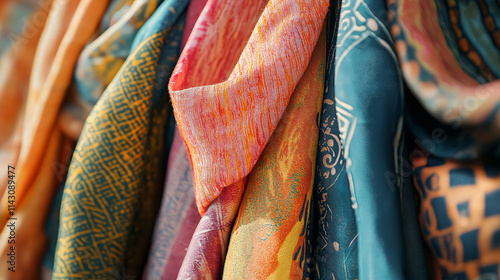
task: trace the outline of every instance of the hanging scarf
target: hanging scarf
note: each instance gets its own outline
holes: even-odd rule
[[[186,148],[177,128],[175,127],[173,143],[170,149],[164,193],[160,210],[155,226],[154,233],[147,263],[144,270],[143,279],[176,279],[181,266],[187,251],[188,246],[201,217],[196,207],[191,166]],[[208,0],[192,0],[189,5],[185,27],[182,39],[181,48],[185,46],[194,25],[207,1]]]
[[[64,103],[57,122],[62,132],[76,141],[80,135],[86,118],[108,85],[115,76],[130,53],[134,38],[140,29],[153,13],[161,1],[157,0],[142,0],[138,1],[122,0],[113,0],[102,18],[97,38],[86,45],[79,56],[74,72],[74,82]]]
[[[86,117],[129,54],[133,40],[139,30],[154,11],[158,4],[156,0],[145,1],[113,0],[109,5],[100,21],[100,26],[93,37],[80,54],[75,69],[74,80],[67,93],[57,120],[59,129],[67,137],[76,141],[80,135]],[[59,216],[61,196],[58,196],[52,203],[52,208],[49,218],[46,223],[46,229],[49,240],[49,247],[44,258],[44,267],[48,269],[44,274],[48,275],[52,270],[59,225]],[[74,149],[76,143],[64,145],[64,151],[72,153],[53,165],[59,179],[64,181]]]
[[[207,5],[201,15],[171,78],[169,88],[179,129],[187,145],[193,168],[197,204],[202,214],[225,187],[238,182],[249,173],[272,134],[288,103],[290,96],[305,70],[320,32],[322,23],[327,11],[328,3],[324,1],[257,1],[252,3],[243,1],[211,1]]]
[[[305,257],[311,254],[310,225],[311,200],[318,132],[317,121],[324,89],[324,76],[326,57],[326,29],[322,33],[311,58],[309,65],[292,95],[287,108],[255,166],[250,173],[244,194],[232,232],[223,274],[224,279],[247,279],[251,278],[266,279],[301,279],[308,266]]]
[[[179,278],[208,276],[217,278],[221,277],[231,229],[241,200],[248,175],[271,136],[288,104],[290,97],[306,68],[320,33],[321,26],[329,4],[324,1],[259,1],[250,3],[246,1],[209,1],[193,30],[170,81],[169,88],[179,129],[186,143],[193,168],[196,201],[200,213],[204,215],[195,232],[179,274]]]
[[[312,204],[313,215],[311,241],[313,245],[312,253],[308,258],[311,278],[320,279],[333,275],[337,280],[358,279],[358,235],[350,191],[345,166],[344,151],[342,147],[338,120],[335,105],[334,72],[337,31],[340,12],[340,1],[330,7],[330,11],[327,22],[328,32],[327,46],[328,52],[325,92],[322,104],[321,116],[319,120],[319,138],[315,174],[315,179]]]
[[[71,162],[62,202],[60,227],[53,274],[53,279],[65,279],[69,277],[78,277],[86,279],[120,279],[127,276],[138,277],[145,260],[155,217],[155,207],[159,201],[162,181],[164,145],[168,98],[166,91],[167,80],[178,55],[184,20],[184,10],[189,1],[164,1],[135,37],[131,53],[88,117]]]
[[[29,34],[24,38],[31,44],[37,44],[29,79],[29,86],[23,111],[22,130],[18,136],[19,146],[16,168],[16,182],[14,201],[6,189],[0,204],[0,214],[1,224],[5,225],[8,218],[16,219],[16,242],[15,251],[17,255],[15,273],[8,271],[8,262],[2,262],[1,266],[0,279],[37,279],[40,273],[39,268],[46,242],[44,232],[44,222],[50,208],[50,204],[60,182],[53,164],[60,162],[66,143],[55,123],[59,108],[71,79],[71,73],[81,50],[94,31],[108,1],[97,1],[83,0],[81,1],[55,1],[48,12],[47,6],[43,6],[30,18],[35,26],[31,30],[34,37]],[[3,227],[0,240],[4,241],[0,251],[5,255],[10,251],[11,244],[6,241],[11,230],[7,227]],[[42,26],[43,30],[37,43],[34,39]],[[15,205],[14,213],[10,212],[7,205]],[[43,25],[44,12],[50,13]],[[31,59],[29,51],[26,58]]]
[[[387,13],[384,1],[376,0],[359,1],[343,1],[341,9],[334,66],[334,79],[335,101],[342,146],[344,150],[345,166],[352,197],[352,206],[355,212],[358,233],[359,279],[404,279],[414,277],[418,279],[426,279],[426,274],[422,251],[415,246],[416,251],[404,252],[410,248],[406,244],[411,238],[407,235],[405,223],[412,220],[415,224],[416,216],[402,210],[401,200],[403,194],[412,196],[404,189],[403,181],[410,179],[403,174],[404,145],[404,120],[403,116],[405,87],[392,39],[382,17]],[[413,274],[407,270],[409,262],[420,274]]]
[[[415,148],[410,157],[414,170],[414,185],[419,194],[420,222],[422,234],[429,249],[429,262],[433,279],[495,279],[499,278],[500,252],[500,220],[496,205],[499,198],[499,180],[500,166],[497,162],[500,155],[499,129],[499,112],[500,42],[497,29],[500,23],[500,6],[493,1],[400,1],[390,0],[389,4],[392,32],[405,78],[414,96],[408,112],[408,123]]]

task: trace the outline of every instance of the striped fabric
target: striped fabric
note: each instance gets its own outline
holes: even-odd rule
[[[175,115],[182,135],[187,145],[193,168],[196,198],[199,211],[203,214],[212,201],[219,196],[223,188],[239,181],[248,175],[271,136],[288,104],[291,94],[305,71],[321,29],[328,7],[328,1],[288,1],[278,0],[264,1],[227,1],[215,0],[209,2],[203,11],[183,52],[170,81],[169,87]]]

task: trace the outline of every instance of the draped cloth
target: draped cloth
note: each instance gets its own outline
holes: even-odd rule
[[[178,276],[179,279],[204,277],[221,278],[231,231],[244,191],[248,175],[271,136],[288,104],[291,95],[306,69],[319,36],[328,5],[325,1],[220,1],[208,1],[201,14],[185,47],[170,81],[169,88],[179,130],[186,143],[193,169],[196,201],[200,213],[204,214],[194,234]]]
[[[226,187],[218,198],[212,202],[197,226],[190,243],[185,258],[179,271],[177,279],[220,279],[223,275],[224,264],[231,231],[243,195],[246,178],[241,181]]]
[[[191,167],[186,149],[181,137],[176,129],[170,153],[167,174],[161,208],[156,221],[154,233],[148,259],[143,276],[144,279],[175,279],[183,261],[189,244],[196,228],[201,218],[197,209],[194,196],[193,181]]]
[[[28,0],[24,1],[1,1],[0,6],[0,73],[0,96],[3,101],[0,105],[0,162],[1,166],[15,165],[18,160],[21,143],[24,114],[30,76],[37,46],[52,4],[51,0],[45,1]],[[6,187],[8,179],[6,174],[0,174],[0,189],[3,193]],[[34,25],[35,15],[37,20]],[[25,22],[21,22],[24,17]]]
[[[73,78],[74,82],[67,95],[58,118],[58,125],[63,133],[76,141],[80,135],[85,119],[104,91],[119,70],[125,60],[129,56],[134,38],[140,29],[153,13],[161,1],[157,0],[142,0],[138,1],[124,0],[113,0],[109,5],[101,20],[97,33],[81,52],[74,70]]]
[[[53,279],[121,279],[125,277],[138,277],[144,264],[155,219],[155,205],[159,204],[161,186],[164,180],[161,175],[165,169],[161,163],[164,156],[165,134],[168,101],[167,82],[178,56],[185,16],[183,12],[189,1],[168,0],[163,2],[135,37],[131,53],[88,117],[73,155],[62,200],[60,226],[53,271]]]
[[[498,1],[481,1],[473,2],[430,0],[423,1],[389,0],[389,6],[392,25],[391,29],[401,61],[401,67],[408,85],[417,99],[430,115],[440,122],[455,127],[467,127],[468,148],[462,144],[454,146],[463,150],[460,154],[451,154],[445,147],[437,150],[448,151],[447,157],[472,159],[481,155],[488,154],[500,155],[500,150],[498,146],[500,118],[500,66],[500,39],[498,31],[500,11]]]
[[[410,157],[414,172],[414,186],[419,195],[419,217],[422,235],[427,245],[432,279],[498,279],[500,260],[500,225],[498,203],[500,164],[499,115],[500,39],[498,29],[500,25],[500,5],[494,1],[450,1],[430,0],[422,1],[390,0],[389,5],[389,19],[392,25],[391,29],[405,79],[414,97],[407,113],[409,131],[416,147]]]
[[[334,78],[336,44],[341,2],[337,0],[336,4],[331,4],[327,22],[327,47],[328,53],[326,65],[325,90],[322,102],[322,107],[319,122],[319,135],[312,202],[312,232],[309,238],[312,245],[312,254],[307,258],[310,279],[323,279],[333,274],[336,280],[345,279],[358,279],[358,235],[353,207],[353,203],[346,172],[346,166],[339,128],[339,120],[337,116],[335,97]]]
[[[335,92],[335,103],[341,142],[344,151],[345,167],[352,198],[352,207],[355,213],[358,236],[358,255],[359,279],[426,279],[425,265],[422,250],[418,250],[418,245],[406,248],[407,237],[404,225],[412,219],[415,224],[417,216],[402,210],[401,200],[405,194],[411,196],[411,192],[403,192],[403,181],[410,179],[403,174],[404,145],[404,120],[403,115],[405,92],[405,86],[393,42],[383,15],[387,15],[385,2],[378,0],[342,1],[337,37],[332,88]],[[407,271],[407,263],[411,263],[410,267],[417,268],[418,274]],[[327,240],[332,243],[337,240]]]
[[[175,115],[182,136],[186,143],[193,168],[196,200],[200,213],[204,213],[212,201],[219,196],[224,187],[237,183],[248,175],[275,129],[289,101],[290,97],[306,68],[319,35],[328,6],[327,1],[263,1],[210,1],[204,9],[182,54],[170,81],[169,87]]]
[[[311,200],[317,144],[318,127],[316,122],[320,110],[324,87],[326,52],[326,29],[321,34],[312,56],[309,65],[292,95],[287,108],[274,132],[248,177],[246,188],[232,231],[224,268],[223,279],[302,279],[307,268],[307,256],[311,254],[310,234]]]
[[[12,137],[10,142],[5,143],[10,150],[6,154],[11,156],[9,164],[16,165],[16,174],[15,215],[11,218],[16,218],[18,222],[16,226],[16,274],[8,271],[6,262],[2,262],[0,275],[1,279],[37,279],[40,273],[39,269],[42,256],[46,243],[43,224],[50,208],[50,203],[61,182],[54,164],[61,162],[61,157],[67,144],[55,124],[60,107],[71,79],[71,73],[81,50],[94,31],[107,5],[107,1],[81,0],[83,1],[55,1],[51,6],[50,1],[16,6],[26,8],[26,27],[19,37],[14,38],[16,51],[21,52],[10,57],[8,49],[4,54],[9,56],[1,66],[18,61],[19,71],[1,76],[7,78],[6,82],[11,84],[2,94],[17,94],[11,109],[19,109],[15,128],[11,132],[3,135]],[[0,222],[3,226],[11,216],[7,207],[9,199],[7,191],[2,186],[3,195],[0,205]],[[4,226],[0,236],[3,243],[1,249],[2,255],[6,255],[11,245],[7,241],[8,233]],[[11,110],[1,110],[9,116]],[[26,98],[22,105],[17,102]],[[12,78],[19,79],[14,84]],[[2,122],[10,121],[2,118]],[[28,13],[31,8],[33,13]]]
[[[120,68],[124,61],[129,55],[133,40],[139,30],[156,9],[158,4],[156,0],[143,1],[119,0],[112,0],[100,20],[100,24],[87,44],[79,55],[74,71],[73,80],[67,92],[57,119],[57,124],[62,134],[76,142],[80,135],[85,120],[88,114]],[[62,196],[58,195],[52,203],[52,209],[46,224],[46,229],[49,240],[49,245],[43,263],[47,271],[52,271],[56,243],[58,234],[60,205]],[[59,179],[64,181],[69,164],[76,143],[72,143],[64,146],[64,153],[69,150],[70,154],[62,158],[63,160],[53,165]]]
[[[161,206],[156,222],[149,255],[143,275],[143,279],[176,279],[185,256],[192,237],[201,217],[196,206],[194,194],[194,189],[191,165],[189,159],[189,155],[177,128],[175,126],[172,146],[170,149],[167,170],[165,185]],[[208,0],[192,0],[189,5],[186,22],[181,44],[182,49],[185,45],[194,26],[194,25],[207,1]]]

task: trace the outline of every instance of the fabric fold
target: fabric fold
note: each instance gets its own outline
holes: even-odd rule
[[[346,161],[344,157],[344,151],[339,128],[339,119],[336,108],[334,75],[336,50],[338,29],[341,10],[340,1],[336,1],[330,8],[327,24],[328,35],[327,44],[328,55],[326,65],[325,90],[322,103],[321,115],[318,121],[319,133],[312,202],[312,214],[310,243],[312,243],[312,253],[308,257],[309,275],[310,279],[324,279],[332,275],[337,280],[345,280],[358,279],[358,234],[353,206],[354,201],[350,189],[346,169]]]
[[[135,37],[139,30],[154,12],[161,1],[157,0],[142,0],[138,1],[114,0],[109,6],[100,23],[97,37],[86,45],[80,54],[74,70],[72,86],[69,91],[58,117],[58,123],[62,132],[76,141],[80,135],[86,118],[104,91],[129,55]]]
[[[48,2],[41,2],[35,14],[27,18],[29,21],[26,36],[18,46],[20,51],[27,51],[25,60],[33,59],[29,80],[20,84],[24,86],[28,85],[27,89],[26,102],[22,107],[22,123],[18,128],[22,128],[14,138],[18,137],[19,142],[18,150],[18,159],[11,163],[16,166],[16,189],[14,202],[5,189],[0,204],[0,224],[5,225],[9,217],[19,219],[16,228],[16,253],[20,256],[16,265],[17,273],[12,273],[6,268],[0,272],[0,279],[38,279],[41,260],[47,242],[45,237],[43,224],[47,216],[53,196],[61,182],[58,176],[58,165],[65,143],[56,124],[56,119],[61,104],[71,80],[71,73],[81,50],[94,32],[107,5],[107,1],[80,0],[82,1],[54,1],[52,5],[46,6]],[[2,255],[6,255],[10,250],[7,227],[3,227],[0,237]],[[30,48],[36,47],[34,58],[25,44],[33,44]],[[9,212],[8,204],[16,204],[15,213]],[[26,67],[25,63],[20,63],[20,67]],[[2,261],[2,268],[7,263]]]
[[[177,279],[181,280],[194,279],[221,279],[229,241],[231,232],[240,204],[244,191],[247,178],[244,179],[223,189],[221,194],[208,208],[205,214],[201,219],[193,235],[183,262],[178,274]]]
[[[75,150],[68,174],[62,201],[60,224],[52,279],[120,279],[139,276],[145,261],[153,228],[163,182],[164,164],[165,135],[168,107],[167,82],[178,56],[188,0],[169,0],[163,2],[138,33],[132,45],[133,51],[89,115]]]
[[[496,241],[500,235],[499,213],[492,203],[500,198],[498,183],[500,171],[498,160],[500,153],[499,137],[500,113],[500,43],[497,29],[500,12],[498,4],[493,1],[454,1],[426,0],[422,1],[390,0],[388,4],[392,35],[394,39],[404,77],[412,93],[406,116],[412,144],[416,147],[409,156],[413,167],[413,185],[419,195],[418,205],[421,231],[429,252],[428,261],[432,279],[499,279],[500,247]]]
[[[335,104],[344,156],[346,172],[352,198],[352,207],[355,213],[358,236],[359,279],[405,279],[405,236],[403,228],[403,220],[411,219],[416,220],[416,216],[403,216],[401,204],[402,192],[404,177],[403,169],[404,157],[404,122],[405,86],[394,44],[389,32],[389,27],[383,16],[387,9],[385,1],[375,0],[342,1],[339,27],[337,37],[334,67],[334,76]],[[414,255],[415,266],[423,267],[423,256]]]
[[[328,7],[328,1],[282,1],[223,1],[215,0],[209,2],[203,11],[184,50],[171,78],[169,87],[175,115],[181,134],[187,145],[193,168],[196,198],[199,211],[203,214],[212,201],[219,196],[223,188],[239,181],[249,174],[271,136],[288,104],[291,95],[306,69],[314,47],[318,39]],[[208,74],[206,65],[211,65]]]
[[[242,201],[232,231],[224,268],[223,279],[302,279],[309,268],[308,258],[311,254],[311,201],[317,146],[318,127],[316,122],[320,111],[324,88],[326,53],[326,29],[321,34],[306,70],[291,97],[287,108],[255,166],[249,174]]]
[[[147,262],[144,269],[143,278],[152,280],[159,279],[165,280],[176,279],[186,254],[190,241],[199,222],[201,217],[197,209],[194,193],[194,188],[191,165],[186,147],[176,126],[173,111],[169,111],[169,126],[172,126],[173,140],[169,154],[164,192],[159,213],[156,222],[150,250]],[[206,4],[207,0],[192,0],[188,6],[186,22],[181,43],[183,49],[187,41],[197,19]]]
[[[500,157],[500,150],[497,144],[500,138],[500,69],[500,41],[497,28],[498,24],[493,19],[500,17],[499,5],[493,1],[472,2],[433,0],[418,1],[400,0],[388,0],[389,18],[392,25],[391,31],[401,63],[401,68],[408,85],[425,110],[442,124],[450,126],[455,130],[463,127],[468,133],[463,133],[472,149],[465,155],[471,159],[479,156]],[[495,149],[493,155],[491,149],[483,149],[485,144],[493,145]],[[456,160],[465,156],[455,155]]]

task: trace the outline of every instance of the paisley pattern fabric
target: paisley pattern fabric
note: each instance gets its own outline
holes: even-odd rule
[[[159,203],[161,185],[163,181],[161,174],[165,167],[161,164],[164,154],[164,135],[166,124],[168,97],[166,93],[167,78],[172,70],[179,52],[181,36],[185,17],[183,12],[189,1],[164,1],[137,35],[132,46],[133,51],[92,111],[87,120],[73,156],[63,196],[60,227],[53,274],[53,279],[120,279],[131,276],[137,277],[145,259],[155,217],[154,205]]]
[[[223,188],[239,181],[248,175],[275,129],[289,101],[290,97],[306,68],[321,30],[322,22],[327,12],[328,6],[327,1],[282,1],[216,1],[209,2],[203,11],[183,52],[170,81],[169,87],[175,115],[181,134],[187,145],[193,168],[196,198],[199,210],[203,214],[212,201],[219,195]],[[208,74],[206,66],[210,65]],[[228,41],[228,37],[234,38]]]
[[[316,120],[322,100],[326,57],[326,33],[324,29],[312,55],[310,63],[291,97],[289,104],[279,123],[256,164],[250,173],[243,198],[232,231],[224,268],[223,279],[302,279],[306,268],[306,255],[310,255],[311,245],[307,237],[310,235],[311,200],[318,131]]]
[[[345,279],[358,279],[358,235],[348,180],[345,166],[344,151],[342,146],[335,103],[334,76],[335,55],[338,23],[340,14],[340,2],[336,2],[336,6],[332,4],[328,18],[328,56],[326,68],[325,90],[319,122],[319,140],[318,144],[312,205],[313,215],[311,241],[313,245],[312,254],[308,257],[309,277],[316,279],[324,279],[333,274],[336,280]]]
[[[433,255],[437,259],[435,271],[435,279],[498,279],[500,275],[500,166],[499,162],[463,161],[449,160],[427,154],[419,150],[414,153],[413,162],[415,169],[415,185],[419,194],[420,214],[420,222],[422,226],[422,233]]]

